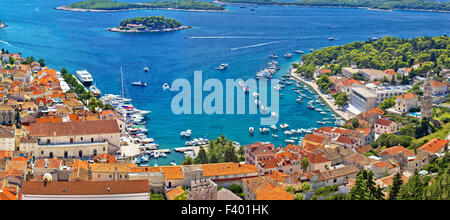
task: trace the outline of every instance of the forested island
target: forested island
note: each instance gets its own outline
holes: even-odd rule
[[[54,8],[58,10],[75,11],[116,11],[134,10],[145,9],[156,9],[175,10],[198,11],[225,11],[225,8],[219,5],[214,4],[210,2],[206,2],[194,0],[171,0],[159,1],[140,3],[128,3],[118,2],[110,0],[89,0],[85,1],[81,1],[67,6],[63,6]]]
[[[174,31],[191,28],[191,27],[187,26],[183,26],[180,22],[174,19],[168,18],[163,17],[165,16],[151,16],[149,17],[141,17],[128,19],[121,21],[119,26],[114,28],[109,29],[109,31],[118,32],[130,32],[134,33],[145,32],[163,32]]]
[[[327,7],[340,7],[363,8],[383,10],[418,10],[441,11],[450,12],[450,2],[448,1],[443,2],[439,1],[431,0],[430,1],[424,0],[304,0],[288,2],[272,0],[220,0],[216,3],[225,3],[248,4],[269,5],[292,6]]]
[[[446,36],[439,36],[437,37],[422,37],[407,39],[403,39],[391,37],[385,37],[376,41],[356,42],[340,46],[327,47],[302,56],[303,65],[297,67],[298,72],[307,78],[311,78],[318,65],[331,69],[332,75],[341,74],[342,67],[349,67],[354,64],[361,68],[369,68],[382,70],[393,69],[396,71],[401,68],[406,68],[418,64],[421,66],[413,69],[408,76],[411,80],[414,76],[423,75],[430,72],[437,74],[443,69],[450,69],[450,38]],[[353,77],[359,80],[358,76]],[[404,79],[405,83],[409,79]]]

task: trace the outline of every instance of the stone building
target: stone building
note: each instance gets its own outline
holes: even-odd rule
[[[188,193],[187,200],[217,200],[217,188],[218,188],[217,184],[212,181],[213,180],[207,179],[209,180],[192,181],[191,184],[191,188]]]
[[[428,76],[424,84],[424,91],[421,104],[421,116],[422,118],[426,117],[431,119],[433,114],[432,110],[433,104],[433,99],[431,95],[431,83],[429,78]]]

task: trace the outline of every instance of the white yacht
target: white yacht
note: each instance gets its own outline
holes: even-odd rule
[[[164,83],[162,87],[164,91],[165,90],[170,89],[170,86],[166,83]]]
[[[223,63],[221,64],[220,65],[220,66],[215,68],[215,70],[223,70],[227,69],[228,65],[229,64]]]
[[[253,127],[249,127],[249,133],[252,134],[254,133],[254,128]]]
[[[81,71],[76,71],[75,76],[84,86],[91,86],[93,82],[93,78],[91,74],[86,70],[79,70]]]

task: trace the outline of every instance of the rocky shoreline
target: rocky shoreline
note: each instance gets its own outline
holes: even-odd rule
[[[396,10],[401,11],[421,11],[434,12],[449,13],[450,11],[443,10],[439,10],[419,9],[410,9],[406,8],[402,9],[395,9],[397,8],[391,9],[381,9],[365,7],[357,7],[337,6],[315,6],[299,5],[279,4],[268,4],[248,3],[234,3],[222,2],[218,0],[216,0],[212,2],[214,3],[224,5],[230,4],[231,5],[251,5],[272,6],[299,7],[308,7],[327,8],[355,8],[371,10],[376,11],[383,11],[388,12]]]
[[[180,26],[182,27],[174,28],[169,28],[154,30],[145,31],[131,30],[126,30],[122,29],[119,27],[110,28],[107,30],[113,32],[130,33],[150,33],[165,32],[169,32],[181,30],[193,28],[190,26]]]
[[[63,6],[54,8],[56,10],[66,11],[81,12],[119,12],[124,11],[143,10],[169,10],[182,11],[201,12],[226,12],[229,10],[209,10],[189,9],[185,9],[165,8],[154,8],[150,7],[146,8],[131,8],[127,9],[109,10],[89,9],[76,8],[72,8],[67,6]]]

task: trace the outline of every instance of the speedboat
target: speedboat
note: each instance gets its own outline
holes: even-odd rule
[[[177,165],[174,161],[173,159],[170,164],[173,166],[176,166]]]
[[[276,138],[280,137],[278,135],[274,134],[272,134],[272,137]]]
[[[254,128],[253,127],[249,127],[249,133],[252,134],[254,133]]]
[[[276,125],[272,125],[269,127],[275,130],[277,130],[277,126]]]
[[[274,53],[270,55],[269,54],[269,58],[276,59],[279,57]]]
[[[144,71],[147,72],[149,71],[149,68],[148,67],[144,67]]]
[[[227,69],[228,65],[229,64],[222,63],[224,64],[220,64],[220,66],[215,68],[215,70],[223,70]]]
[[[170,86],[166,83],[164,83],[162,87],[164,91],[165,90],[170,89]]]
[[[140,81],[136,81],[138,82],[132,82],[133,87],[134,86],[138,86],[145,87],[147,86],[147,83]]]

